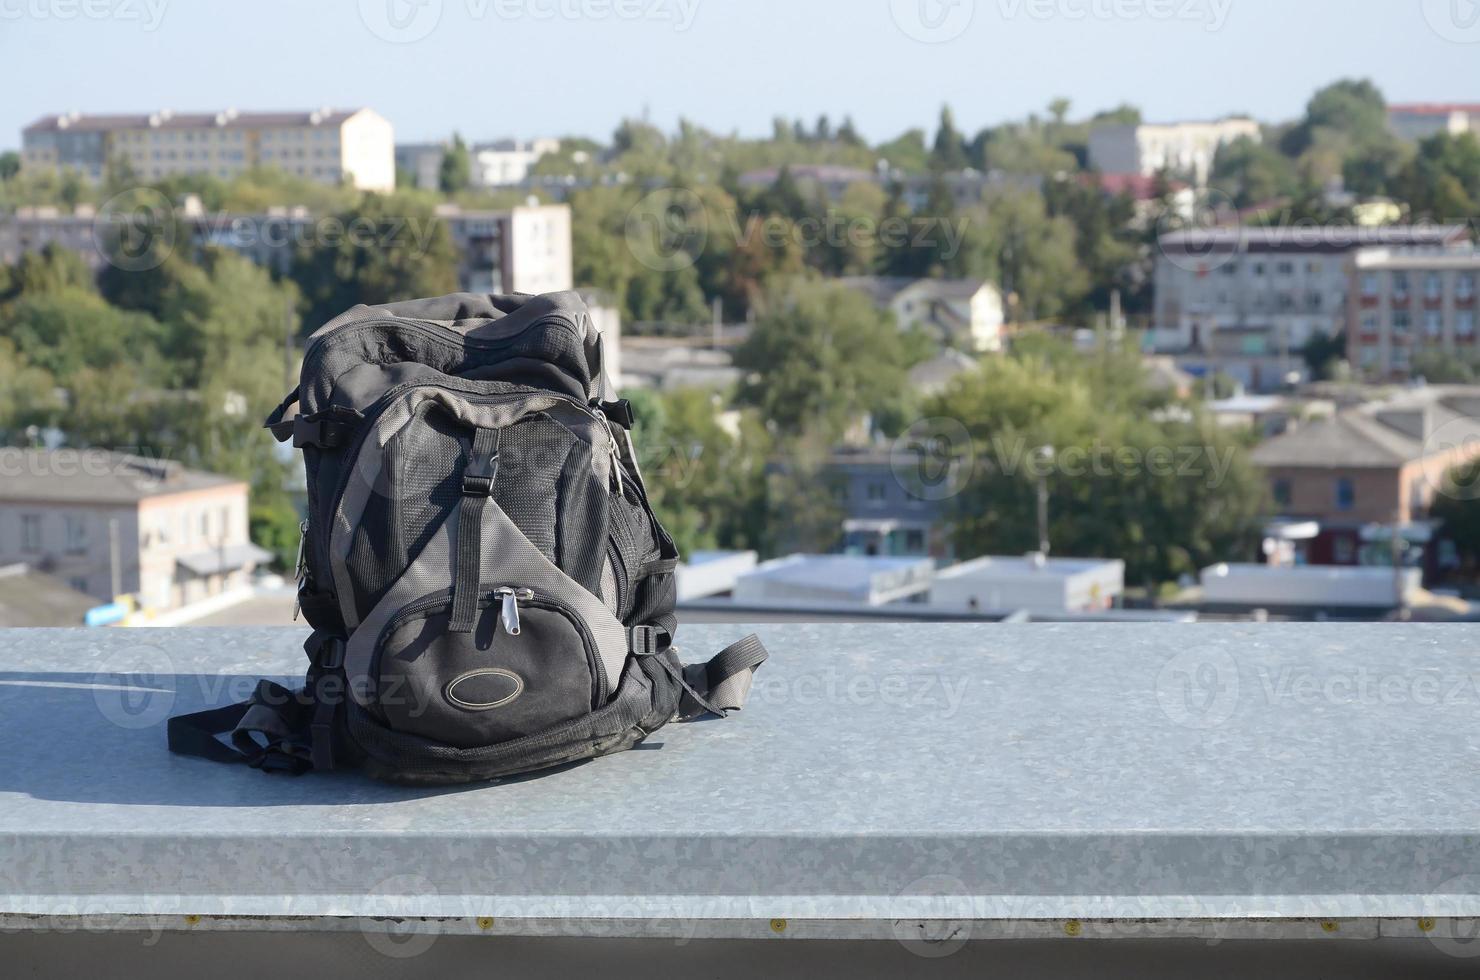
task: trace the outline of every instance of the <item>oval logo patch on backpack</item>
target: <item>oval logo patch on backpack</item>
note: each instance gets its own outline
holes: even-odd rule
[[[524,681],[519,675],[502,668],[484,668],[460,675],[447,684],[444,693],[447,700],[459,707],[470,710],[488,710],[508,704],[520,696],[524,689]]]

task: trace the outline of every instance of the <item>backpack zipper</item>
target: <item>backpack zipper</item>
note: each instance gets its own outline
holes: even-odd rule
[[[501,587],[494,590],[493,594],[501,600],[501,618],[506,631],[510,635],[519,636],[521,632],[518,603],[521,599],[527,601],[534,599],[533,589],[525,588]]]

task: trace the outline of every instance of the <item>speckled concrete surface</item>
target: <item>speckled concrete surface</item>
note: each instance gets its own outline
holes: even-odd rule
[[[297,674],[303,631],[282,628],[0,632],[0,913],[464,916],[892,919],[911,916],[972,919],[1467,916],[1480,914],[1480,632],[1473,626],[1295,625],[908,625],[758,626],[772,652],[747,710],[728,720],[667,727],[644,749],[507,785],[422,792],[376,784],[350,773],[292,779],[168,755],[163,741],[166,716],[246,696],[258,676]],[[685,627],[684,646],[705,655],[744,631],[738,627]]]

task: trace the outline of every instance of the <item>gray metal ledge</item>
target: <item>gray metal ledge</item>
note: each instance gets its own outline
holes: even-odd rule
[[[1422,936],[1436,918],[1480,918],[1480,671],[1474,627],[1434,625],[900,625],[756,626],[772,651],[747,710],[727,720],[668,726],[640,750],[506,784],[434,791],[390,787],[347,772],[288,779],[167,754],[163,722],[170,714],[246,697],[258,676],[299,674],[303,632],[288,629],[0,630],[0,928],[46,928],[75,917],[118,929],[143,919],[174,927],[326,929],[349,917],[424,919],[470,933],[900,938],[901,922],[966,921],[979,937],[1070,935]],[[742,627],[685,626],[681,639],[697,658],[745,632]]]

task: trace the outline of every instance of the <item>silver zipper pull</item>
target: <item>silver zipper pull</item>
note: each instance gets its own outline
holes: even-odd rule
[[[304,519],[299,523],[300,539],[298,549],[295,570],[296,589],[292,615],[292,620],[296,622],[301,610],[301,592],[305,584],[307,575],[306,554],[306,537],[309,526],[308,520]]]
[[[534,597],[533,591],[527,588],[519,589],[506,587],[498,589],[495,593],[501,600],[501,618],[507,634],[517,636],[521,631],[518,603],[520,599],[527,601]]]
[[[610,468],[616,491],[619,495],[624,492],[623,480],[621,474],[620,453],[612,425],[610,421],[600,409],[595,409],[593,413],[605,428],[608,439],[607,449],[610,461]]]

